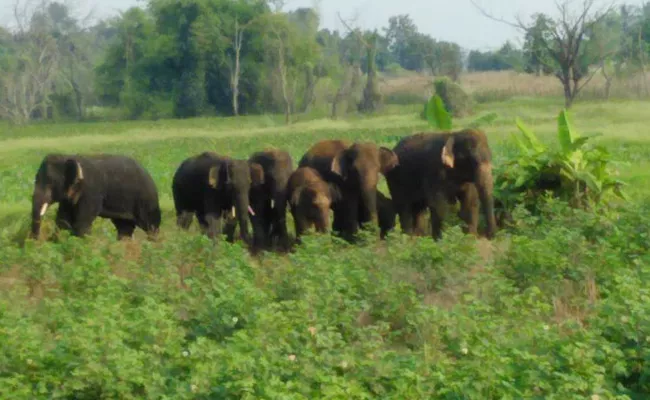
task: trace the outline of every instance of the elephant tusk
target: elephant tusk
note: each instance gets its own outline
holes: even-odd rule
[[[248,208],[248,212],[253,216],[255,216],[255,213],[251,206],[249,204]]]
[[[40,216],[43,217],[45,214],[48,207],[48,203],[44,203],[41,208],[40,212]]]
[[[271,208],[274,208],[274,199],[271,199]]]
[[[234,206],[232,207],[231,208],[231,215],[234,219],[236,216],[236,211]]]

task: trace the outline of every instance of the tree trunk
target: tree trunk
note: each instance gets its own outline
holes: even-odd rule
[[[235,35],[233,45],[235,51],[234,60],[234,65],[231,69],[231,77],[230,82],[232,94],[232,107],[234,116],[239,116],[239,105],[238,101],[239,95],[240,66],[240,56],[243,38],[243,28],[239,27],[238,21],[235,21]]]
[[[284,46],[282,41],[280,41],[280,45],[278,47],[278,73],[280,77],[281,82],[281,86],[284,104],[285,116],[285,123],[290,125],[291,121],[291,100],[288,92],[287,83],[287,74],[284,56]]]
[[[307,113],[314,101],[315,95],[315,90],[316,84],[318,79],[316,78],[314,73],[314,69],[311,65],[307,65],[305,69],[305,90],[304,94],[303,103],[301,110],[302,113]]]
[[[338,116],[338,106],[343,98],[347,97],[348,90],[351,84],[354,67],[353,65],[347,65],[341,84],[333,100],[331,118],[335,120]]]
[[[364,90],[362,102],[359,105],[359,111],[367,113],[371,113],[377,111],[381,105],[381,94],[376,79],[376,61],[375,63],[377,41],[375,36],[372,44],[367,47],[367,83]]]

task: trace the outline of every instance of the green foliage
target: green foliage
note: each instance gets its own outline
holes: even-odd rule
[[[435,94],[425,103],[423,113],[420,115],[427,119],[430,127],[435,128],[439,130],[448,131],[452,130],[453,118],[447,110],[443,100],[439,95]],[[468,123],[468,128],[479,128],[484,125],[491,124],[498,118],[498,114],[494,112],[487,112]]]
[[[461,86],[450,79],[445,77],[435,79],[433,83],[434,89],[434,93],[441,98],[447,111],[456,118],[465,117],[472,114],[473,102],[470,96],[463,90]]]
[[[608,193],[612,192],[620,198],[627,199],[622,189],[625,183],[615,178],[609,165],[610,157],[609,152],[602,146],[586,146],[591,136],[581,136],[573,129],[567,110],[562,110],[557,117],[557,134],[558,150],[550,150],[539,140],[532,130],[518,118],[516,122],[521,135],[514,137],[519,149],[519,154],[501,165],[495,180],[496,196],[507,209],[513,207],[516,202],[521,201],[533,208],[539,196],[549,190],[554,197],[562,199],[577,207],[586,207],[599,204]]]

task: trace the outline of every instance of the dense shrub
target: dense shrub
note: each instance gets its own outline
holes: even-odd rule
[[[468,116],[473,114],[473,100],[463,89],[459,84],[446,77],[436,78],[434,82],[434,90],[435,94],[441,97],[446,108],[451,115],[458,118]]]

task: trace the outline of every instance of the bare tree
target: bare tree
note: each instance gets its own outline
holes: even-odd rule
[[[381,107],[382,97],[377,80],[376,59],[378,40],[378,35],[376,31],[371,34],[368,41],[357,29],[352,29],[346,21],[338,14],[339,19],[349,32],[355,35],[359,41],[366,49],[367,77],[366,87],[364,88],[362,100],[358,107],[359,111],[364,112],[373,112],[377,110]]]
[[[245,31],[254,21],[254,19],[244,24],[240,24],[238,18],[235,16],[234,26],[231,43],[233,51],[232,57],[227,61],[230,72],[230,86],[232,94],[232,106],[234,116],[239,116],[239,87],[241,72],[241,52],[244,41],[244,35]]]
[[[555,19],[549,19],[550,25],[548,30],[549,40],[543,34],[539,39],[540,44],[549,57],[542,59],[542,63],[555,71],[556,76],[562,84],[564,90],[565,104],[566,108],[570,108],[576,97],[600,69],[603,59],[612,54],[600,54],[592,64],[598,67],[589,72],[589,65],[585,65],[585,43],[589,38],[589,33],[595,25],[601,21],[612,9],[611,5],[594,11],[595,0],[582,0],[582,6],[580,12],[574,16],[569,9],[570,0],[564,0],[556,3],[560,15]],[[532,32],[534,26],[524,23],[520,18],[513,22],[495,17],[476,4],[475,0],[470,0],[475,7],[485,16],[493,20],[507,24],[526,33]]]
[[[49,96],[53,89],[53,82],[58,72],[59,55],[56,41],[46,29],[37,23],[33,23],[32,18],[36,12],[44,12],[44,8],[35,9],[30,12],[27,5],[16,2],[14,9],[14,15],[16,19],[17,29],[13,36],[16,54],[14,65],[0,77],[0,116],[18,124],[24,124],[30,121],[35,112],[39,110],[44,114],[50,102]],[[46,7],[47,3],[44,1],[40,3],[41,7]]]

